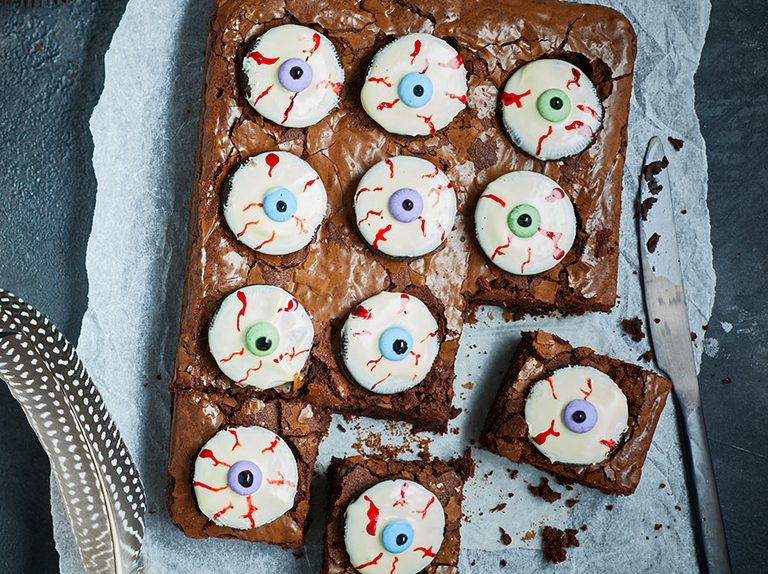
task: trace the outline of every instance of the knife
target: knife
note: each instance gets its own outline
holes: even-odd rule
[[[658,137],[653,137],[648,144],[640,180],[638,219],[644,296],[649,329],[656,364],[672,381],[686,466],[699,565],[701,572],[715,574],[730,574],[731,568],[704,420],[693,352],[674,221],[672,194],[663,144]]]

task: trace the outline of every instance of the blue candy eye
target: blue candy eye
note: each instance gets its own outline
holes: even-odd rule
[[[401,553],[406,550],[412,545],[414,534],[413,527],[406,521],[399,520],[391,523],[386,526],[382,532],[382,544],[387,551],[393,554]]]
[[[267,216],[270,219],[277,222],[283,222],[288,220],[295,214],[297,207],[297,202],[293,193],[284,188],[275,188],[266,194],[263,201],[263,208]]]
[[[407,357],[413,345],[413,339],[410,333],[405,329],[398,327],[392,327],[385,330],[381,335],[379,339],[379,347],[380,351],[385,358],[392,361],[401,361]]]
[[[251,461],[243,460],[237,462],[230,467],[227,477],[228,486],[236,493],[243,496],[249,495],[255,492],[260,488],[263,478],[261,469]]]
[[[585,400],[573,400],[568,403],[563,412],[562,416],[563,422],[568,429],[576,433],[584,433],[590,431],[596,425],[598,418],[597,410],[591,403]]]
[[[431,80],[424,74],[416,72],[412,72],[403,77],[398,84],[398,95],[402,102],[407,106],[413,108],[419,108],[425,105],[431,100],[433,93],[433,86]]]
[[[423,201],[421,195],[413,189],[407,188],[401,188],[394,192],[390,198],[388,204],[389,211],[396,220],[401,222],[408,223],[417,219],[421,214],[423,210]]]
[[[306,61],[295,58],[284,61],[278,71],[278,78],[281,85],[289,91],[294,92],[300,92],[306,89],[311,84],[313,76],[312,68]]]

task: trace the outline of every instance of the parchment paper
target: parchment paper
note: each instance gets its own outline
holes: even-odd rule
[[[164,503],[170,401],[167,389],[178,333],[188,202],[192,182],[198,108],[210,3],[191,0],[131,0],[106,56],[104,91],[91,119],[98,193],[87,259],[90,293],[79,345],[80,356],[98,385],[142,474],[149,506],[145,550],[149,572],[318,572],[326,487],[323,477],[316,480],[312,520],[306,552],[297,557],[272,546],[235,541],[187,539],[171,524]],[[692,327],[700,342],[713,305],[715,283],[706,196],[707,185],[706,154],[695,111],[693,80],[709,20],[710,2],[699,0],[656,2],[602,1],[629,16],[639,36],[624,187],[618,305],[611,314],[590,314],[583,317],[506,322],[497,308],[482,309],[479,323],[465,327],[457,367],[455,404],[464,410],[445,437],[412,434],[408,427],[398,423],[334,417],[330,438],[323,443],[318,470],[322,473],[332,453],[374,452],[382,445],[410,445],[413,457],[426,447],[432,455],[448,457],[459,453],[479,434],[483,419],[521,330],[541,327],[618,358],[635,362],[648,347],[647,339],[635,344],[620,330],[620,319],[643,316],[632,205],[646,141],[654,134],[685,139],[682,152],[668,151],[676,205],[688,211],[677,222]],[[576,486],[570,491],[553,484],[564,497],[551,505],[530,495],[525,483],[537,483],[542,473],[473,448],[478,473],[467,485],[465,508],[468,518],[462,529],[462,573],[497,571],[503,558],[511,571],[532,573],[549,569],[541,557],[539,532],[543,523],[561,527],[588,527],[557,572],[695,571],[692,533],[673,409],[668,405],[657,431],[637,494],[619,499]],[[56,486],[51,488],[55,535],[63,572],[82,572]],[[512,536],[512,544],[505,547],[499,541],[500,525]],[[579,501],[570,509],[564,503],[567,498]],[[514,480],[507,470],[520,471]],[[502,501],[507,507],[491,512]]]

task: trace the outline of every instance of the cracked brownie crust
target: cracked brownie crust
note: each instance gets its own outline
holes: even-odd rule
[[[486,420],[480,440],[481,447],[516,462],[530,464],[555,476],[581,483],[609,494],[627,495],[634,492],[640,480],[642,468],[657,424],[671,387],[670,380],[640,367],[598,354],[586,347],[574,347],[559,337],[542,331],[524,332],[508,371],[502,382],[491,410]],[[605,461],[587,466],[578,466],[551,462],[535,448],[528,436],[528,428],[524,415],[525,403],[530,387],[536,382],[550,376],[558,369],[574,365],[589,366],[606,373],[621,389],[627,398],[629,414],[628,429],[618,447]]]
[[[423,570],[423,574],[457,574],[460,549],[460,529],[462,514],[463,484],[474,474],[474,464],[467,451],[463,457],[447,461],[435,459],[426,462],[389,460],[357,456],[344,459],[334,458],[328,470],[331,489],[327,516],[326,537],[322,574],[353,574],[357,572],[350,563],[344,544],[344,515],[347,505],[373,485],[383,480],[399,478],[417,482],[435,494],[445,510],[445,528],[444,541],[433,562]]]
[[[443,1],[327,0],[218,0],[211,23],[201,106],[195,185],[191,202],[187,267],[177,361],[171,389],[175,403],[169,476],[171,484],[187,481],[192,459],[201,439],[184,430],[186,418],[210,425],[215,417],[206,406],[212,397],[234,403],[233,410],[253,399],[295,398],[302,395],[315,404],[331,408],[411,421],[417,428],[444,432],[456,411],[451,408],[455,359],[464,318],[476,303],[503,304],[515,313],[559,311],[567,313],[609,309],[615,301],[620,193],[635,46],[634,34],[626,18],[607,8],[550,1],[514,0]],[[241,389],[221,374],[208,351],[207,324],[222,298],[242,286],[262,283],[279,285],[296,296],[312,317],[317,337],[305,375],[288,394]],[[368,66],[375,52],[396,36],[418,31],[432,33],[455,46],[469,71],[468,107],[446,128],[431,136],[414,138],[385,133],[363,110],[358,97]],[[475,201],[487,184],[509,170],[532,169],[555,179],[573,198],[578,218],[577,243],[562,263],[535,278],[512,276],[492,267],[477,245],[471,225]],[[454,183],[458,204],[456,224],[441,249],[412,261],[391,259],[371,251],[356,231],[352,201],[357,182],[368,168],[392,154],[422,157],[438,165]],[[239,243],[222,218],[221,197],[230,173],[250,155],[278,149],[293,153],[308,161],[321,176],[328,194],[328,213],[313,242],[301,251],[283,256],[264,256]],[[604,125],[592,146],[576,157],[559,162],[538,162],[515,148],[506,135],[499,117],[499,89],[516,68],[539,57],[560,57],[576,64],[594,81],[606,111]],[[338,356],[338,329],[354,304],[384,290],[413,292],[431,308],[443,333],[442,345],[431,376],[420,385],[397,396],[371,396],[345,377]],[[337,47],[346,75],[339,107],[316,125],[302,129],[281,127],[260,117],[245,100],[240,62],[251,43],[269,28],[286,23],[309,25],[326,35]],[[201,518],[189,496],[171,505],[175,521],[183,527]],[[243,537],[243,533],[209,527],[219,535]]]

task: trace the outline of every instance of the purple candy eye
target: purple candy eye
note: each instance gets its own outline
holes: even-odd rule
[[[423,210],[423,201],[421,195],[413,189],[407,188],[401,188],[394,192],[389,200],[388,207],[391,214],[397,221],[407,223],[416,220],[421,214]]]
[[[573,400],[568,403],[563,412],[562,419],[565,426],[574,433],[584,433],[589,431],[596,425],[598,416],[595,407],[589,402],[585,400]]]
[[[295,58],[291,58],[282,63],[278,71],[278,79],[281,85],[287,90],[293,92],[300,92],[306,89],[311,84],[313,76],[312,68],[306,61]]]
[[[243,460],[237,462],[230,467],[227,477],[228,486],[236,493],[240,495],[246,496],[255,492],[260,488],[263,478],[262,472],[256,464],[247,460]]]

